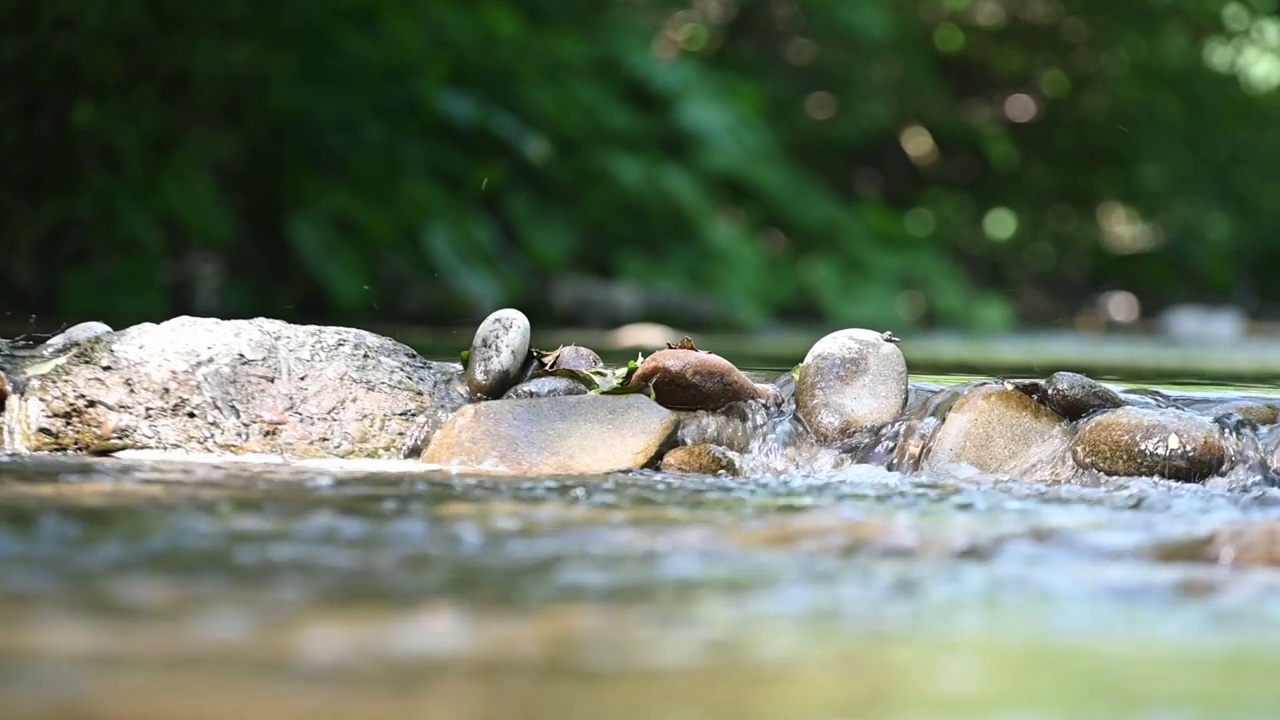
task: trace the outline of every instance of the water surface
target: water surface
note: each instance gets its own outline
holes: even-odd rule
[[[903,475],[868,466],[782,472],[735,480],[633,473],[591,478],[511,480],[396,467],[389,472],[91,459],[11,457],[0,459],[0,693],[7,718],[936,718],[1271,718],[1280,699],[1280,570],[1239,566],[1206,552],[1206,538],[1226,524],[1280,522],[1280,490],[1235,491],[1146,480],[1117,481],[1101,487],[1051,486],[954,469],[943,474]],[[1201,385],[1179,391],[1274,397],[1267,387]]]

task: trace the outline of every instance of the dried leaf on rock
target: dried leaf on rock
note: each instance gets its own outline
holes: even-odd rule
[[[685,336],[677,343],[666,343],[667,349],[689,350],[699,352],[705,352],[698,349],[690,336]]]

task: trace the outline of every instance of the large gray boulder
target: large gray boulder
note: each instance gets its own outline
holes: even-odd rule
[[[8,368],[9,397],[3,401],[3,449],[12,452],[61,452],[106,453],[122,449],[180,450],[198,453],[272,453],[300,457],[401,458],[414,430],[420,433],[425,419],[446,417],[467,401],[461,365],[427,361],[405,345],[370,332],[348,328],[291,324],[273,319],[228,320],[180,317],[158,324],[142,324],[56,347],[56,353]]]

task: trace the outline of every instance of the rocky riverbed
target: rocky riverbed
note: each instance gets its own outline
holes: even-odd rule
[[[354,329],[288,324],[266,319],[231,321],[187,317],[115,331],[92,322],[19,352],[0,351],[5,451],[20,453],[64,453],[121,456],[159,450],[191,454],[267,454],[298,458],[417,458],[430,465],[516,476],[586,474],[665,467],[677,473],[757,476],[871,465],[908,473],[957,465],[1025,480],[1088,484],[1115,477],[1149,477],[1243,489],[1275,483],[1280,405],[1266,398],[1208,402],[1136,388],[1113,388],[1071,371],[1030,379],[994,378],[946,387],[911,382],[899,339],[887,332],[856,328],[835,331],[818,340],[794,369],[768,377],[752,376],[687,337],[620,367],[607,367],[590,348],[568,345],[547,352],[530,347],[531,327],[522,312],[510,308],[495,312],[480,325],[459,363],[430,361],[390,338]]]
[[[585,347],[534,350],[518,314],[484,325],[460,362],[428,360],[390,339],[353,330],[193,318],[3,346],[5,451],[0,457],[0,685],[6,718],[556,717],[864,718],[981,717],[1268,718],[1274,714],[1280,638],[1280,492],[1273,481],[1278,391],[1195,392],[1096,382],[1079,374],[927,381],[910,376],[895,336],[859,328],[832,334],[786,372],[740,372],[731,360],[684,341],[610,368]]]

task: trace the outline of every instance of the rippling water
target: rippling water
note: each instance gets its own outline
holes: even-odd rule
[[[1205,539],[1223,525],[1280,521],[1280,490],[1237,492],[1155,481],[1118,481],[1103,487],[1048,486],[964,472],[907,476],[868,466],[769,474],[745,480],[692,479],[645,472],[568,480],[509,480],[448,474],[395,463],[378,472],[338,467],[261,467],[90,459],[0,458],[0,718],[969,718],[1271,718],[1280,702],[1280,570],[1242,567],[1210,552]]]

